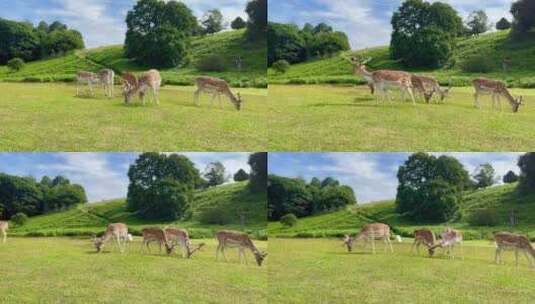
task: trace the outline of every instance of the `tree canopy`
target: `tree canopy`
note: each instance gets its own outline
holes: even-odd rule
[[[203,17],[201,23],[203,27],[205,35],[206,34],[211,34],[216,33],[222,31],[225,27],[224,19],[222,14],[220,10],[216,9],[212,9],[212,10],[207,11]]]
[[[238,15],[231,23],[231,28],[235,30],[242,29],[247,27],[247,22],[240,17]]]
[[[476,10],[471,13],[468,17],[466,24],[468,31],[468,33],[472,35],[476,35],[484,33],[490,30],[491,26],[489,22],[487,14],[482,10]]]
[[[502,17],[496,24],[496,29],[499,30],[503,30],[510,29],[511,27],[511,23],[504,17]]]
[[[266,152],[256,152],[258,153],[253,153],[249,156],[248,163],[251,169],[249,176],[249,185],[250,189],[256,192],[266,192],[268,173],[267,164],[268,160],[268,156]]]
[[[474,182],[474,186],[476,189],[490,187],[496,182],[497,178],[495,174],[495,171],[491,164],[487,163],[478,166],[476,170],[473,175]]]
[[[266,38],[268,18],[267,17],[268,11],[267,4],[267,0],[252,0],[247,3],[245,11],[248,15],[247,30],[247,37],[251,40],[265,40]]]
[[[512,5],[510,11],[513,16],[513,23],[512,21],[513,32],[517,34],[521,34],[529,32],[535,25],[535,0],[517,0]]]
[[[526,193],[535,193],[535,152],[529,152],[519,157],[517,164],[521,171],[519,179],[519,183],[518,187],[521,192]]]
[[[224,166],[221,162],[217,161],[209,164],[207,166],[203,175],[203,176],[206,181],[206,186],[209,187],[217,186],[223,184],[227,179]]]

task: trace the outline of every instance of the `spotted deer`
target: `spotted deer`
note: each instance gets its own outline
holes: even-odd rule
[[[240,263],[244,260],[247,265],[247,261],[245,253],[245,249],[249,249],[255,257],[258,266],[261,266],[263,261],[267,255],[267,253],[263,252],[256,248],[254,244],[247,234],[242,232],[237,231],[225,230],[221,230],[216,233],[216,238],[218,242],[218,246],[216,250],[216,260],[219,260],[219,253],[222,254],[225,261],[227,260],[224,252],[225,248],[239,248],[239,257]]]
[[[101,69],[98,74],[99,80],[103,87],[105,95],[110,98],[114,97],[113,96],[115,73],[113,70],[109,69]]]
[[[501,101],[500,97],[502,96],[506,98],[512,108],[513,113],[518,112],[520,105],[522,105],[523,98],[522,96],[515,98],[511,95],[504,82],[485,78],[477,78],[472,81],[475,91],[474,97],[475,99],[475,105],[477,108],[481,108],[479,99],[480,95],[491,95],[492,99],[492,108],[493,110],[499,105],[500,112],[502,110]]]
[[[431,230],[427,229],[420,229],[414,231],[414,240],[413,244],[411,248],[411,253],[413,253],[415,248],[416,248],[418,255],[420,252],[420,247],[423,243],[428,249],[433,246],[434,246],[435,242],[435,236],[433,232]]]
[[[203,243],[198,244],[194,249],[192,246],[189,236],[188,231],[184,229],[166,228],[165,232],[168,242],[174,247],[178,245],[183,249],[182,256],[185,257],[190,258],[196,251],[201,249],[205,244]]]
[[[211,105],[213,106],[214,99],[217,97],[218,99],[220,108],[222,108],[221,95],[227,96],[238,112],[241,108],[242,99],[239,93],[235,95],[231,92],[229,84],[225,80],[217,78],[204,76],[195,79],[197,89],[194,93],[194,101],[197,106],[201,105],[199,99],[201,93],[207,93],[212,94]]]
[[[79,71],[76,75],[77,89],[76,96],[80,96],[80,87],[86,84],[88,85],[90,94],[92,96],[94,95],[93,88],[93,84],[98,83],[100,80],[99,75],[96,74],[91,72],[83,71]]]
[[[450,260],[455,258],[454,253],[454,246],[459,245],[462,257],[460,258],[464,259],[463,248],[463,236],[461,231],[450,228],[446,228],[440,235],[440,239],[439,243],[429,247],[428,251],[430,256],[434,256],[435,249],[439,247],[446,250],[446,254]]]
[[[432,98],[432,97],[435,92],[440,97],[440,101],[444,101],[448,97],[451,90],[451,80],[449,87],[443,90],[436,79],[432,77],[412,74],[411,79],[415,91],[422,95],[428,104]]]
[[[159,91],[161,86],[162,80],[160,74],[158,70],[152,69],[141,74],[138,78],[131,73],[127,72],[122,76],[123,84],[123,94],[125,99],[125,103],[128,104],[131,102],[133,97],[138,94],[144,106],[145,104],[145,95],[149,89],[152,93],[151,102],[159,105]]]
[[[146,228],[142,229],[143,242],[141,248],[143,253],[146,248],[150,252],[149,244],[152,242],[157,242],[159,246],[159,252],[161,255],[162,245],[165,245],[167,255],[171,254],[174,248],[170,243],[167,237],[167,233],[163,229],[155,227]]]
[[[8,221],[0,221],[0,233],[2,237],[2,243],[5,243],[7,239],[7,231],[9,227]]]
[[[393,248],[390,239],[391,233],[390,228],[388,225],[381,223],[373,223],[364,225],[360,232],[354,237],[348,236],[350,235],[345,235],[344,244],[347,248],[348,252],[352,251],[354,243],[358,241],[364,241],[364,249],[370,241],[372,245],[372,251],[375,255],[375,240],[383,239],[385,244],[384,249],[386,253],[387,247],[390,247],[390,251],[393,252]]]
[[[107,241],[111,238],[115,239],[118,249],[122,254],[126,248],[126,245],[128,237],[128,229],[126,224],[120,223],[113,223],[108,225],[107,229],[103,236],[96,238],[94,238],[94,244],[97,250],[97,252],[101,252],[104,245]]]
[[[527,236],[506,232],[499,232],[494,234],[496,244],[496,248],[495,259],[496,264],[502,264],[502,252],[506,250],[513,250],[515,254],[515,263],[518,268],[518,258],[519,252],[522,252],[526,257],[530,263],[533,268],[535,268],[535,250],[532,246]]]

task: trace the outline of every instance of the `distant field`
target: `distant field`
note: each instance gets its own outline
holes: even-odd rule
[[[493,265],[494,253],[494,246],[487,242],[464,242],[464,259],[449,260],[441,255],[431,258],[410,254],[410,240],[394,245],[394,253],[383,253],[383,247],[379,245],[376,256],[364,251],[360,248],[351,253],[347,253],[340,240],[314,239],[315,240],[269,238],[270,258],[268,294],[270,303],[471,303],[535,303],[534,270],[528,268],[526,259],[522,256],[520,268],[515,269],[513,256],[510,251],[504,255],[505,265]]]
[[[450,97],[444,104],[425,104],[422,100],[414,107],[411,102],[401,102],[399,92],[392,93],[395,100],[391,103],[377,105],[368,88],[363,86],[349,87],[318,85],[297,86],[283,85],[270,85],[269,92],[270,105],[273,109],[273,117],[270,121],[269,142],[269,150],[276,151],[498,151],[527,151],[535,148],[533,137],[535,133],[535,90],[525,89],[513,89],[511,94],[524,96],[525,103],[516,114],[512,114],[510,105],[502,98],[503,112],[492,111],[490,97],[486,96],[481,98],[482,110],[476,109],[473,104],[473,88],[454,88]]]
[[[266,89],[235,89],[242,94],[243,102],[241,112],[236,111],[228,99],[223,99],[223,109],[220,109],[216,100],[212,109],[209,104],[210,96],[204,94],[201,98],[201,107],[196,107],[193,103],[193,87],[180,87],[166,86],[161,89],[159,106],[148,104],[144,108],[136,98],[136,104],[125,105],[118,86],[115,91],[116,97],[111,100],[105,98],[101,89],[96,90],[96,98],[75,97],[76,89],[74,85],[54,84],[0,83],[0,119],[3,123],[0,127],[0,150],[5,151],[202,151],[264,151],[267,145],[267,123],[269,115]]]
[[[108,245],[103,253],[97,255],[89,239],[45,238],[10,238],[6,244],[0,244],[0,259],[2,263],[0,274],[2,281],[0,285],[0,303],[145,303],[149,302],[170,303],[267,303],[267,268],[269,256],[262,267],[257,267],[252,256],[248,253],[248,265],[238,263],[238,250],[227,250],[228,262],[216,262],[215,257],[216,240],[207,240],[204,248],[190,259],[184,259],[178,256],[159,255],[155,245],[151,253],[141,254],[141,243],[139,238],[132,243],[125,254],[120,254],[114,246]],[[265,250],[267,246],[266,242],[255,241],[259,248]]]

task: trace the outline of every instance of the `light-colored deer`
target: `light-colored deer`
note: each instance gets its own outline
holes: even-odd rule
[[[519,108],[522,103],[523,98],[522,96],[515,98],[511,95],[504,82],[500,81],[483,78],[478,78],[473,80],[473,84],[475,91],[474,97],[475,99],[475,105],[477,108],[481,108],[479,99],[480,95],[486,95],[490,94],[492,97],[492,109],[495,109],[499,104],[499,110],[502,111],[501,101],[500,97],[502,96],[506,98],[511,106],[514,113],[518,112]]]
[[[5,243],[7,239],[7,231],[9,227],[8,221],[0,221],[0,233],[2,237],[2,243]]]
[[[194,93],[194,101],[197,106],[201,105],[200,104],[199,97],[200,93],[207,93],[212,94],[211,105],[213,106],[214,99],[218,97],[220,108],[222,108],[221,95],[228,97],[238,112],[241,108],[242,99],[239,93],[235,95],[231,92],[229,84],[225,80],[217,78],[203,76],[195,79],[197,89]]]
[[[433,94],[436,93],[440,97],[440,101],[444,101],[448,97],[451,90],[451,80],[449,87],[443,90],[436,79],[432,77],[412,74],[411,80],[414,88],[416,92],[420,93],[428,104],[432,98]]]
[[[246,233],[241,232],[237,231],[225,230],[221,230],[216,233],[216,238],[218,242],[218,246],[216,250],[216,260],[220,259],[219,258],[219,253],[222,254],[225,261],[227,260],[224,252],[225,248],[233,248],[237,247],[239,250],[239,256],[240,264],[244,259],[247,265],[247,261],[245,253],[245,249],[249,249],[255,257],[258,266],[260,266],[267,255],[267,253],[258,250],[252,241]]]
[[[348,236],[350,235],[345,235],[344,244],[347,248],[348,252],[351,252],[353,248],[354,242],[365,240],[364,249],[370,241],[371,243],[372,247],[372,251],[375,255],[375,240],[383,239],[385,244],[384,251],[386,252],[388,246],[393,253],[393,248],[390,241],[391,233],[390,228],[388,225],[381,223],[373,223],[364,225],[360,232],[354,237]]]
[[[516,266],[518,267],[518,257],[519,251],[523,253],[526,257],[530,263],[533,268],[535,268],[535,250],[532,246],[527,236],[506,232],[499,232],[494,234],[496,245],[496,249],[495,260],[496,264],[502,264],[502,252],[505,250],[514,250]]]
[[[117,246],[120,252],[122,253],[125,251],[128,238],[128,229],[126,224],[120,223],[113,223],[108,225],[107,229],[103,236],[96,238],[94,238],[94,244],[97,250],[97,252],[101,252],[104,245],[110,238],[115,238]]]
[[[439,247],[443,249],[446,248],[446,254],[450,260],[455,258],[454,253],[454,248],[457,244],[459,245],[462,257],[460,258],[464,259],[463,246],[463,236],[461,231],[450,228],[446,228],[440,235],[441,239],[439,243],[429,247],[428,251],[430,256],[433,256],[436,248]]]
[[[367,81],[369,86],[374,88],[376,97],[376,103],[379,103],[379,98],[381,95],[382,100],[388,99],[388,91],[394,88],[399,88],[402,94],[402,99],[405,100],[405,94],[408,94],[414,105],[416,104],[413,92],[413,86],[410,73],[402,71],[390,70],[378,70],[371,72],[366,69],[366,64],[373,59],[369,58],[363,61],[358,59],[355,56],[348,59],[353,65],[353,73],[360,75]]]
[[[105,95],[110,98],[114,97],[113,96],[115,73],[113,70],[109,69],[101,69],[98,74],[99,80],[103,87]]]
[[[93,84],[98,83],[100,80],[99,75],[96,74],[91,72],[84,71],[80,71],[76,73],[77,91],[76,96],[80,96],[80,88],[81,86],[85,86],[85,84],[87,84],[89,88],[90,94],[92,96],[94,95],[93,90]]]
[[[168,242],[174,247],[178,245],[182,248],[182,256],[185,257],[190,258],[196,251],[201,249],[205,244],[203,243],[198,244],[194,249],[192,246],[189,236],[188,231],[184,229],[168,228],[164,229]]]
[[[413,244],[411,248],[411,253],[413,253],[415,248],[416,248],[418,255],[420,252],[420,247],[423,243],[428,249],[435,245],[435,236],[433,232],[431,230],[427,229],[420,229],[414,231],[414,240]]]
[[[125,103],[129,104],[134,96],[138,94],[144,106],[145,104],[145,95],[149,88],[152,93],[151,101],[154,103],[159,104],[159,92],[162,80],[160,74],[158,70],[153,69],[148,71],[141,74],[137,79],[135,75],[130,73],[126,73],[122,76],[123,82],[123,94],[125,98]]]
[[[155,227],[146,228],[142,229],[143,242],[141,249],[143,254],[145,246],[150,253],[149,243],[153,242],[157,242],[159,245],[159,253],[161,254],[162,245],[164,245],[166,249],[166,252],[168,255],[172,253],[174,246],[170,244],[169,240],[167,238],[167,234],[163,229]]]

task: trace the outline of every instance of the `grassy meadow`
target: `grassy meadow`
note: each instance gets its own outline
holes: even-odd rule
[[[420,256],[409,253],[412,240],[406,239],[401,243],[394,243],[394,253],[384,253],[382,244],[378,245],[376,256],[360,247],[349,254],[344,247],[341,240],[329,239],[286,239],[270,238],[269,243],[270,255],[268,295],[269,301],[273,303],[462,303],[531,303],[535,301],[534,270],[529,268],[526,259],[522,256],[519,269],[514,268],[514,257],[510,251],[503,255],[506,265],[494,265],[494,245],[485,241],[479,242],[469,241],[464,244],[464,259],[449,260],[439,253],[433,258],[426,257],[422,251]]]
[[[267,303],[267,268],[269,257],[261,268],[257,266],[252,255],[247,252],[249,265],[239,264],[237,250],[227,250],[228,262],[215,260],[216,240],[205,240],[206,245],[190,259],[184,259],[178,255],[167,256],[158,254],[158,250],[154,244],[150,253],[141,254],[141,241],[139,237],[129,244],[126,254],[120,254],[112,242],[106,246],[103,253],[96,254],[90,239],[51,238],[19,238],[15,237],[0,245],[0,259],[2,263],[0,274],[2,281],[0,288],[0,303],[145,303],[149,302],[172,303]],[[265,250],[267,246],[266,242],[254,241],[261,250]]]

